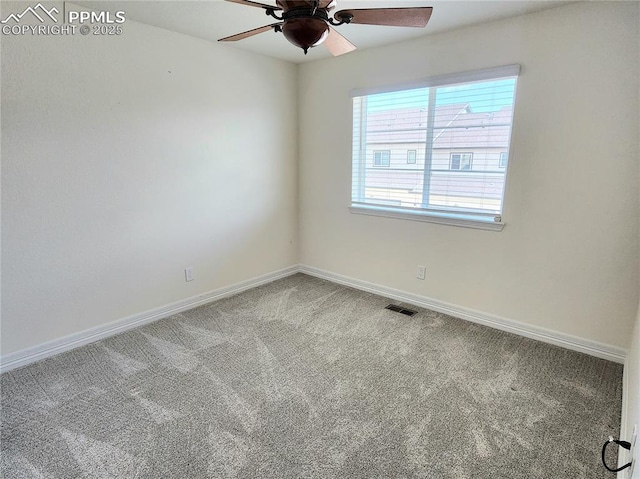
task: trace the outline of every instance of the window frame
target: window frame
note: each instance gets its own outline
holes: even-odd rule
[[[499,162],[498,167],[500,168],[504,168],[506,169],[508,161],[508,153],[510,152],[506,151],[508,152],[500,152]],[[504,163],[503,161],[504,159]]]
[[[500,209],[493,212],[468,209],[450,209],[406,207],[389,207],[367,203],[364,194],[364,182],[359,178],[364,178],[363,164],[356,162],[356,137],[363,134],[362,120],[356,122],[355,109],[356,105],[355,100],[352,107],[353,122],[352,129],[354,137],[354,155],[352,159],[352,181],[350,213],[387,217],[496,231],[501,231],[507,223],[503,221],[504,207],[507,195],[508,175],[509,168],[505,165],[504,182],[501,199]],[[513,127],[516,109],[518,81],[520,73],[520,65],[514,64],[489,69],[438,76],[425,79],[421,81],[375,88],[353,89],[350,94],[353,99],[383,93],[389,93],[415,89],[452,86],[456,84],[507,79],[514,79],[513,102],[513,108],[508,137],[508,157],[512,147]],[[468,170],[448,170],[451,171],[472,171],[472,158]]]
[[[449,171],[472,171],[473,167],[473,152],[450,152]],[[461,168],[464,155],[468,155],[468,161],[469,169]],[[453,156],[459,156],[459,168],[453,168]]]
[[[391,155],[391,150],[373,150],[372,166],[375,168],[388,168],[390,167]],[[387,164],[376,164],[376,153],[380,153],[380,158],[382,162],[382,154],[385,153],[387,154]]]
[[[407,150],[407,164],[417,164],[417,150],[413,149],[409,150]],[[413,158],[411,158],[411,153],[413,153]]]

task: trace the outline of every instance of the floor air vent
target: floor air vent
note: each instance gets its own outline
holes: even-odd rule
[[[416,314],[418,312],[416,311],[410,310],[397,305],[391,304],[385,307],[385,309],[386,309],[403,314],[408,316],[412,316]]]

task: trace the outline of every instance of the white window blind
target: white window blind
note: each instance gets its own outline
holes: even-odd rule
[[[352,209],[377,210],[376,214],[393,213],[455,218],[462,221],[501,223],[509,151],[517,77],[520,66],[512,66],[429,79],[419,84],[384,90],[358,91],[353,93]]]

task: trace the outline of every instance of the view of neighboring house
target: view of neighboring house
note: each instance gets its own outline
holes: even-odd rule
[[[367,198],[390,205],[414,207],[424,203],[423,198],[428,199],[429,206],[463,207],[499,212],[507,164],[513,109],[510,105],[491,112],[474,112],[468,103],[437,105],[430,120],[427,108],[413,107],[389,110],[369,111],[366,116],[365,193]]]

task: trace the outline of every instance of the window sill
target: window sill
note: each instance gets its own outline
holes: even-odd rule
[[[385,217],[442,224],[453,226],[494,231],[501,231],[507,223],[501,222],[497,222],[490,218],[484,219],[462,214],[459,215],[447,213],[426,212],[413,212],[391,208],[366,206],[352,206],[349,207],[350,212],[356,214]]]

